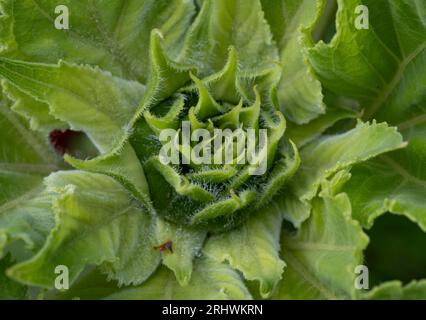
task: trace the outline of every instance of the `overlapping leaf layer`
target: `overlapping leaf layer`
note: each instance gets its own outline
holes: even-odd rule
[[[426,8],[424,0],[203,0],[114,0],[110,1],[0,0],[0,75],[2,82],[0,121],[0,298],[34,298],[34,294],[49,299],[253,299],[426,299],[424,280],[414,279],[409,285],[396,281],[385,282],[366,293],[356,289],[356,268],[366,262],[363,255],[370,241],[366,233],[380,216],[387,213],[403,215],[426,231]],[[211,145],[218,132],[231,132],[236,152],[224,160],[227,144],[221,145],[218,161],[202,162],[192,154],[204,155],[208,152],[193,141],[184,142],[184,129],[202,133],[204,146]],[[58,4],[69,7],[70,29],[57,30],[54,23]],[[71,289],[62,292],[55,289],[57,266],[67,266]],[[85,135],[83,141],[58,148],[57,135],[77,131]],[[168,142],[161,138],[167,130],[175,132],[171,140],[179,162],[165,161],[163,151]],[[360,5],[368,9],[368,29],[356,28]],[[255,150],[266,165],[261,175],[254,174],[261,162],[247,162],[247,153]],[[85,153],[84,144],[96,149],[96,155]],[[266,144],[263,149],[259,132],[266,132]]]

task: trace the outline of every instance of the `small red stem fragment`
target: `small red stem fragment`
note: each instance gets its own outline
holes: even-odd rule
[[[154,249],[160,251],[160,252],[169,251],[172,253],[173,253],[173,245],[172,241],[169,240],[157,246],[154,246]]]

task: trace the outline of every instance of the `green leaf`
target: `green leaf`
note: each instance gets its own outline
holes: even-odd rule
[[[329,45],[321,42],[309,50],[309,60],[326,88],[340,95],[357,99],[361,102],[365,112],[364,118],[369,119],[378,112],[382,114],[392,113],[396,110],[402,110],[409,114],[408,106],[415,108],[416,103],[421,108],[421,101],[425,99],[422,88],[426,65],[426,25],[424,21],[426,16],[424,2],[420,0],[392,1],[383,0],[340,0],[337,18],[337,33]],[[360,5],[366,5],[369,9],[369,30],[357,30],[355,20],[359,17],[355,13],[355,8]]]
[[[47,134],[54,130],[59,130],[68,128],[68,125],[52,116],[49,111],[49,106],[47,103],[37,100],[17,89],[7,81],[3,80],[2,83],[4,93],[8,96],[11,101],[15,103],[11,106],[11,110],[25,118],[28,119],[30,125],[30,129],[40,131]]]
[[[426,280],[419,281],[413,281],[408,284],[404,286],[401,282],[397,281],[393,281],[384,283],[379,286],[374,288],[367,293],[361,296],[361,298],[372,300],[426,300]]]
[[[0,183],[1,187],[0,198],[0,240],[0,257],[4,246],[16,240],[21,239],[25,241],[28,247],[35,249],[41,246],[53,224],[53,218],[49,206],[48,194],[41,194],[43,187],[43,178],[51,172],[58,169],[58,159],[41,134],[31,132],[24,121],[10,110],[7,102],[4,98],[0,105],[0,126],[1,130],[0,149]]]
[[[181,0],[131,0],[127,1],[113,0],[106,3],[102,0],[91,0],[87,4],[69,0],[65,1],[3,0],[0,5],[3,14],[0,19],[1,38],[0,36],[1,52],[4,56],[16,59],[35,62],[56,63],[61,59],[80,64],[90,64],[111,72],[115,75],[130,80],[138,80],[142,83],[147,82],[150,73],[149,62],[150,33],[153,28],[159,28],[167,38],[164,45],[170,54],[179,54],[183,38],[194,13],[194,6],[191,1]],[[51,129],[52,124],[56,129],[65,125],[47,113],[48,109],[45,104],[19,92],[15,110],[32,119],[32,128]],[[55,8],[60,5],[66,5],[69,10],[70,30],[56,30],[54,22],[59,15],[55,13]],[[31,36],[35,25],[37,28],[37,37]]]
[[[23,62],[0,58],[0,75],[23,92],[37,99],[49,104],[50,113],[59,119],[70,124],[72,129],[84,131],[102,153],[109,151],[118,142],[125,132],[124,126],[129,122],[142,98],[145,87],[136,82],[127,81],[114,77],[109,73],[86,66],[78,66],[61,61],[56,65],[49,65]]]
[[[307,203],[314,198],[322,181],[337,172],[358,163],[369,159],[383,153],[405,146],[400,135],[395,128],[392,128],[385,124],[378,124],[374,122],[372,124],[359,122],[356,128],[344,133],[336,135],[322,137],[311,143],[301,150],[300,154],[301,158],[301,165],[290,183],[290,188],[295,196],[289,198],[292,203],[287,206],[290,208],[294,207],[300,210],[306,211],[308,207]],[[295,212],[294,214],[300,217],[304,218],[308,216],[308,212],[303,213]],[[302,222],[296,218],[291,219],[297,227]],[[293,216],[292,212],[288,212],[289,216]],[[305,204],[296,204],[300,201]]]
[[[409,145],[406,149],[394,152],[356,167],[353,173],[353,177],[346,189],[354,204],[354,216],[361,221],[364,226],[371,227],[375,218],[388,211],[406,216],[426,230],[426,209],[424,201],[426,194],[426,116],[424,86],[426,82],[426,9],[422,0],[401,1],[372,1],[348,0],[339,2],[339,10],[337,20],[337,34],[329,45],[320,43],[310,50],[310,60],[326,88],[338,94],[357,100],[365,110],[364,119],[374,118],[398,127]],[[356,30],[354,22],[354,11],[356,6],[362,4],[367,5],[370,13],[370,25],[368,30]],[[329,68],[332,62],[333,69]]]
[[[285,264],[279,257],[282,215],[279,207],[273,203],[255,214],[242,226],[223,234],[220,234],[210,237],[206,243],[204,251],[206,255],[220,262],[228,262],[230,266],[242,272],[246,280],[257,280],[260,284],[260,294],[262,298],[266,298],[270,296],[281,277]]]
[[[264,18],[260,0],[207,0],[202,3],[200,12],[188,32],[185,41],[183,52],[180,59],[185,62],[194,65],[199,69],[201,76],[208,76],[222,69],[227,58],[229,47],[233,46],[238,53],[240,73],[251,75],[260,73],[273,67],[278,58],[278,52],[268,25]]]
[[[59,160],[47,142],[47,138],[40,134],[31,132],[23,119],[11,111],[7,102],[4,98],[0,104],[0,125],[2,136],[0,140],[0,148],[2,151],[0,154],[0,170],[3,172],[10,172],[26,174],[30,174],[35,176],[42,176],[47,174],[54,170],[58,169],[58,164]],[[4,195],[3,193],[0,197],[1,200]]]
[[[367,245],[368,239],[357,222],[351,218],[351,209],[348,197],[344,193],[336,196],[325,195],[321,198],[315,198],[312,203],[312,215],[295,234],[290,231],[283,230],[281,246],[281,257],[287,263],[287,267],[283,275],[283,279],[278,286],[277,291],[273,296],[274,299],[346,299],[353,298],[355,293],[355,267],[362,263],[362,252]]]
[[[290,122],[288,124],[287,134],[290,139],[300,148],[309,143],[320,137],[325,131],[341,120],[347,119],[356,118],[356,114],[351,111],[334,108],[332,110],[329,105],[328,108],[327,113],[318,117],[310,122],[304,125],[297,125]]]
[[[387,212],[404,215],[411,220],[417,223],[426,233],[426,205],[424,199],[426,199],[426,180],[423,180],[413,175],[397,163],[389,156],[382,156],[375,160],[356,166],[352,172],[352,178],[344,188],[350,197],[354,210],[354,216],[365,228],[371,228],[376,218]],[[418,166],[423,166],[419,162]]]
[[[306,61],[305,52],[312,42],[310,35],[323,12],[325,0],[305,0],[301,1],[287,0],[263,0],[263,7],[265,11],[266,18],[269,22],[274,33],[275,40],[278,44],[280,52],[280,58],[283,68],[281,78],[277,92],[279,104],[284,113],[288,119],[299,124],[307,123],[321,114],[325,113],[325,107],[323,100],[322,87],[311,67]]]
[[[159,253],[153,249],[155,242],[154,225],[150,216],[132,199],[124,188],[112,179],[106,176],[75,171],[76,172],[59,172],[50,176],[46,181],[48,191],[58,193],[52,204],[56,215],[56,224],[42,249],[31,259],[9,269],[10,276],[24,283],[50,288],[54,286],[56,275],[54,271],[58,265],[68,266],[71,284],[87,264],[101,265],[102,270],[108,274],[110,278],[115,279],[121,284],[138,284],[146,280],[156,269],[160,260]]]
[[[363,262],[362,252],[369,242],[361,227],[371,227],[377,217],[386,212],[404,215],[426,231],[426,92],[426,6],[423,0],[340,0],[336,25],[333,21],[333,0],[98,0],[82,1],[0,0],[0,71],[4,100],[0,107],[0,255],[11,253],[0,262],[0,296],[25,298],[22,284],[53,289],[59,264],[69,267],[71,286],[69,293],[41,289],[46,298],[165,299],[251,299],[247,285],[260,290],[256,297],[280,299],[425,298],[425,280],[410,283],[388,282],[367,293],[355,293],[355,267]],[[249,166],[187,165],[167,166],[154,163],[162,144],[156,137],[163,128],[177,128],[187,119],[194,128],[266,128],[268,133],[268,172],[261,177],[249,176]],[[65,154],[64,160],[81,171],[59,171],[64,167],[47,142],[48,134],[57,128],[84,131],[101,153],[94,159],[77,159]],[[70,12],[70,30],[57,30],[54,25],[57,5],[66,5]],[[369,30],[356,29],[357,5],[367,5],[370,10]],[[366,262],[374,262],[369,253],[392,254],[373,235]],[[326,30],[331,35],[335,24],[337,31],[331,43],[316,42]],[[375,268],[371,275],[375,281],[386,274]],[[408,266],[400,274],[412,279]],[[362,118],[354,129],[354,118]],[[282,223],[283,218],[294,224]]]
[[[197,260],[190,283],[184,287],[180,286],[172,273],[165,268],[161,268],[145,283],[139,287],[129,288],[125,288],[116,293],[106,297],[106,299],[117,300],[123,299],[134,300],[196,300],[200,299],[207,300],[237,299],[235,300],[252,299],[240,276],[228,266],[207,258],[202,258]]]
[[[186,286],[190,281],[193,269],[193,259],[201,253],[202,247],[206,233],[203,231],[181,227],[167,222],[159,218],[157,220],[157,240],[159,245],[163,244],[170,241],[172,246],[171,250],[166,250],[162,252],[163,264],[173,271],[177,280],[181,286]]]
[[[146,209],[151,212],[152,210],[149,198],[149,190],[143,169],[131,145],[126,141],[123,146],[117,151],[113,151],[90,160],[82,160],[74,158],[68,155],[64,155],[64,159],[75,168],[85,171],[107,175],[113,178],[123,185],[133,196],[144,204]]]
[[[195,72],[194,67],[186,64],[177,63],[169,57],[166,51],[164,35],[157,28],[151,31],[150,40],[150,56],[151,75],[147,85],[146,92],[136,114],[134,116],[131,123],[132,126],[139,120],[144,112],[155,105],[157,103],[168,98],[189,81],[191,72]]]
[[[147,200],[148,188],[142,168],[131,146],[127,143],[123,142],[128,133],[127,125],[133,117],[145,91],[145,87],[135,81],[127,81],[114,77],[110,73],[86,66],[79,66],[63,62],[56,65],[39,64],[16,61],[2,58],[0,62],[0,74],[20,90],[33,97],[48,104],[52,115],[61,120],[68,123],[72,129],[84,131],[96,146],[102,154],[93,160],[87,161],[75,159],[67,156],[66,160],[75,167],[84,170],[111,175],[126,186],[134,195],[146,204]]]
[[[101,273],[99,269],[92,267],[82,273],[74,283],[70,286],[68,290],[59,290],[55,289],[46,291],[43,299],[50,300],[90,300],[101,299],[119,290],[118,283],[115,281],[108,279],[106,275]]]
[[[52,203],[52,196],[44,191],[41,182],[36,189],[30,191],[18,198],[11,198],[6,204],[1,207],[0,216],[0,239],[3,235],[4,241],[3,245],[0,241],[0,258],[4,247],[18,240],[23,240],[29,253],[34,253],[41,249],[45,242],[50,232],[55,226],[54,214],[51,207]]]
[[[149,74],[149,44],[151,29],[158,28],[165,34],[167,39],[166,45],[170,52],[175,54],[179,53],[183,36],[191,21],[194,11],[194,6],[191,1],[183,0],[113,0],[106,2],[102,0],[94,0],[83,2],[68,0],[61,1],[51,0],[2,0],[1,5],[3,15],[0,21],[2,52],[9,57],[36,62],[55,63],[61,59],[71,62],[95,65],[116,75],[129,80],[139,80],[142,84],[147,81]],[[59,14],[55,12],[55,8],[60,5],[67,5],[69,12],[69,30],[57,30],[54,23]],[[32,35],[36,27],[37,36]]]

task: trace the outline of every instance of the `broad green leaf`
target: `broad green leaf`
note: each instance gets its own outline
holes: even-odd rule
[[[374,288],[367,293],[360,297],[364,299],[375,300],[426,300],[426,280],[422,280],[420,281],[413,281],[408,284],[404,286],[401,282],[395,281],[387,282],[381,285]]]
[[[360,122],[354,129],[342,134],[323,137],[309,145],[300,152],[302,163],[300,168],[292,180],[292,186],[295,193],[303,199],[311,199],[315,196],[320,182],[334,173],[354,164],[404,146],[401,136],[396,129],[384,124],[378,124],[374,122],[372,124]]]
[[[61,59],[71,62],[95,65],[116,75],[129,80],[139,80],[142,84],[147,81],[149,74],[149,43],[151,30],[158,27],[166,36],[166,46],[173,55],[179,53],[183,36],[191,21],[194,11],[193,1],[183,0],[102,0],[80,1],[66,0],[62,1],[54,0],[2,0],[0,4],[4,15],[0,20],[1,38],[0,42],[3,55],[17,59],[36,62],[55,63]],[[55,13],[55,8],[60,5],[65,5],[69,12],[69,30],[57,29],[55,25],[55,21],[62,11]],[[37,36],[33,35],[36,27]]]
[[[212,237],[207,240],[204,251],[206,255],[220,262],[228,262],[230,266],[242,272],[246,280],[257,280],[260,284],[260,294],[262,298],[266,298],[270,296],[281,277],[285,264],[279,257],[282,215],[279,207],[273,203],[272,204],[253,215],[245,224],[235,229],[223,234],[219,234]]]
[[[43,186],[41,182],[36,189],[30,191],[18,198],[11,198],[5,205],[1,206],[0,217],[0,238],[3,236],[5,240],[3,244],[0,241],[0,258],[5,245],[13,243],[18,240],[22,240],[25,244],[25,248],[30,252],[34,253],[41,249],[49,234],[55,225],[54,214],[52,208],[52,195],[43,191]],[[21,176],[20,179],[26,179]]]
[[[325,107],[323,100],[322,87],[311,67],[306,61],[305,52],[311,43],[311,34],[323,12],[325,0],[262,0],[263,6],[265,12],[266,18],[270,24],[280,51],[280,60],[283,68],[281,78],[277,92],[279,105],[288,119],[299,124],[307,123],[321,114],[325,113]]]
[[[337,33],[329,45],[321,42],[309,50],[309,60],[324,86],[337,94],[358,99],[365,110],[365,118],[369,119],[378,113],[388,114],[398,110],[408,114],[412,112],[416,105],[421,109],[424,98],[422,82],[425,72],[426,44],[425,3],[421,0],[404,0],[400,1],[378,0],[339,0],[339,9],[337,17]],[[369,28],[358,30],[356,21],[359,15],[355,14],[355,8],[360,5],[366,5],[369,10]]]
[[[114,77],[109,73],[86,66],[78,66],[61,61],[57,64],[47,65],[12,60],[1,58],[0,63],[0,75],[20,90],[37,99],[49,104],[50,113],[59,119],[70,124],[72,129],[84,131],[102,153],[109,151],[120,139],[124,133],[124,126],[129,122],[142,98],[145,88],[137,82],[127,81]]]
[[[163,264],[173,271],[180,285],[185,286],[189,283],[192,275],[194,258],[201,253],[202,248],[206,232],[198,230],[181,227],[167,222],[159,218],[157,220],[157,232],[156,230],[158,246],[167,242],[171,242],[171,250],[166,250],[162,252]]]
[[[6,259],[0,260],[0,295],[19,296],[23,287],[13,281],[44,288],[53,288],[58,264],[69,267],[72,287],[67,294],[45,289],[46,298],[169,299],[251,299],[247,286],[261,285],[259,297],[280,299],[425,298],[425,280],[403,286],[401,282],[388,282],[365,294],[354,291],[355,267],[362,263],[362,253],[369,242],[361,227],[371,227],[375,219],[386,211],[406,216],[426,231],[426,100],[426,6],[423,0],[338,0],[337,31],[331,43],[317,42],[322,31],[333,32],[334,17],[325,0],[98,0],[82,1],[0,0],[0,75],[6,99],[0,109],[0,255],[9,251],[18,264]],[[238,167],[151,166],[161,144],[153,137],[166,127],[178,128],[188,118],[194,128],[241,127],[268,128],[268,173],[262,177],[251,177]],[[77,159],[66,154],[65,161],[81,171],[61,172],[62,166],[46,140],[50,130],[65,128],[84,132],[101,152],[95,159]],[[56,30],[57,5],[66,5],[70,13],[70,30]],[[368,30],[356,28],[356,6],[367,5],[370,14]],[[271,116],[277,107],[291,120],[283,141],[285,125],[283,115]],[[363,118],[355,128],[352,118]],[[296,229],[281,222],[283,218],[291,222]],[[191,226],[173,225],[170,221],[185,223]]]
[[[0,301],[5,299],[9,300],[18,299],[25,299],[27,294],[27,287],[19,283],[15,282],[6,276],[6,270],[12,263],[12,259],[10,255],[0,260]]]
[[[106,297],[106,299],[117,300],[123,299],[136,300],[214,300],[231,299],[240,300],[251,299],[250,294],[244,284],[239,274],[226,265],[207,258],[201,258],[196,261],[193,274],[191,280],[187,286],[183,287],[179,285],[171,271],[168,270],[164,267],[160,268],[148,281],[139,287],[129,288],[125,288],[113,294]]]
[[[51,114],[70,125],[71,129],[84,131],[102,154],[92,161],[81,161],[67,157],[68,162],[80,169],[108,174],[121,181],[139,198],[145,203],[148,192],[148,188],[142,168],[132,148],[129,144],[122,145],[127,132],[126,127],[133,116],[144,94],[145,87],[135,81],[125,81],[99,69],[86,66],[79,66],[60,61],[57,65],[50,65],[22,62],[2,58],[0,64],[0,74],[14,86],[25,93],[48,104]],[[120,149],[112,154],[108,154],[114,149]],[[94,170],[93,163],[97,164]]]
[[[302,149],[300,153],[301,159],[301,166],[290,182],[290,188],[295,197],[290,197],[289,209],[293,207],[299,210],[306,211],[308,207],[307,202],[314,198],[322,181],[337,172],[358,163],[369,159],[378,155],[404,146],[401,135],[396,130],[385,124],[369,123],[363,123],[359,122],[355,128],[345,133],[329,136],[322,137],[311,143]],[[296,215],[303,218],[308,216],[308,212],[303,213],[295,212]],[[302,222],[297,219],[292,219],[297,227]],[[306,204],[296,204],[300,201]],[[292,212],[287,213],[292,216]]]
[[[421,228],[426,232],[426,180],[423,180],[413,175],[397,163],[389,156],[382,156],[375,160],[356,166],[352,171],[352,178],[345,187],[345,191],[350,196],[354,212],[354,218],[361,222],[364,227],[371,228],[376,218],[384,213],[389,212],[406,215],[410,220],[418,223]],[[415,165],[422,166],[422,164],[414,164]]]
[[[195,11],[193,3],[187,0],[130,0],[125,2],[118,0],[107,1],[103,0],[93,0],[87,3],[80,3],[75,1],[3,0],[0,5],[3,14],[0,18],[1,38],[0,36],[1,53],[5,56],[20,60],[49,63],[56,63],[61,59],[71,62],[97,66],[127,80],[137,80],[143,83],[147,82],[150,73],[149,60],[150,31],[158,27],[167,37],[165,44],[169,53],[175,55],[179,53],[183,43],[182,39]],[[18,91],[18,100],[15,107],[16,111],[30,118],[32,127],[43,130],[56,129],[65,125],[48,113],[48,107],[42,102]],[[55,28],[55,20],[61,13],[55,13],[56,6],[67,6],[70,16],[70,30],[59,30]],[[37,28],[37,37],[32,35],[35,24]]]
[[[374,118],[398,127],[408,144],[407,148],[355,167],[352,178],[346,190],[354,203],[354,216],[361,221],[364,226],[371,227],[375,218],[388,211],[405,215],[426,230],[426,208],[424,202],[426,191],[426,99],[424,88],[426,81],[426,8],[423,0],[390,1],[386,0],[371,1],[367,0],[340,0],[337,21],[337,34],[330,44],[320,43],[311,49],[309,55],[310,61],[327,89],[332,90],[337,94],[358,100],[365,112],[364,119]],[[354,21],[356,5],[367,5],[370,15],[369,30],[356,30]],[[333,69],[329,68],[332,62]]]
[[[0,126],[1,130],[0,149],[0,184],[1,188],[0,197],[0,257],[4,246],[14,241],[20,239],[25,241],[27,245],[33,249],[41,246],[54,222],[49,206],[48,195],[40,194],[43,190],[43,178],[53,171],[58,170],[59,166],[58,159],[41,134],[31,132],[24,121],[10,110],[7,102],[4,98],[0,106]]]
[[[362,263],[362,252],[367,245],[368,239],[357,222],[351,218],[351,209],[348,197],[344,193],[336,196],[327,196],[315,198],[312,203],[312,214],[296,233],[284,230],[281,243],[281,256],[287,265],[277,291],[273,296],[274,299],[349,299],[354,297],[355,291],[355,267]]]
[[[237,51],[240,64],[239,68],[242,74],[255,75],[273,67],[278,59],[278,52],[272,37],[269,26],[265,20],[261,6],[260,0],[205,0],[196,19],[188,31],[180,60],[198,67],[202,76],[208,76],[222,69],[228,56],[229,47],[233,46]]]
[[[56,225],[49,236],[43,248],[32,258],[9,269],[10,276],[24,283],[50,288],[54,286],[56,276],[55,269],[58,265],[67,266],[71,284],[87,264],[92,264],[100,265],[103,271],[121,284],[138,284],[146,280],[156,269],[160,260],[159,253],[154,250],[155,242],[154,226],[151,217],[132,199],[124,188],[112,179],[106,176],[84,172],[73,171],[53,173],[46,181],[47,190],[58,194],[52,203],[56,216]]]

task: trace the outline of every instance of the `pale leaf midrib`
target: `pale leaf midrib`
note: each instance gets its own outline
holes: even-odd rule
[[[415,50],[409,55],[405,57],[400,64],[399,67],[390,83],[389,83],[381,93],[381,94],[376,97],[368,108],[365,114],[365,119],[371,119],[376,113],[380,108],[387,100],[403,78],[405,72],[407,68],[414,59],[426,49],[426,40]]]
[[[426,187],[426,181],[424,181],[414,176],[408,172],[405,168],[388,156],[384,155],[379,158],[380,159],[392,168],[394,172],[395,172],[407,181],[408,181],[423,187]]]
[[[404,131],[412,128],[418,125],[422,124],[426,122],[426,114],[423,114],[416,117],[412,118],[397,125],[400,131]]]

